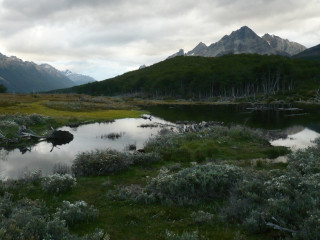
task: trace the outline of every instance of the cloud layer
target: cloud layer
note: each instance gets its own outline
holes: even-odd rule
[[[15,55],[24,59],[37,62],[46,62],[60,69],[69,68],[73,71],[91,75],[100,80],[108,78],[136,68],[143,64],[149,65],[162,60],[180,48],[190,50],[200,41],[210,44],[217,41],[225,35],[245,25],[253,29],[257,34],[262,35],[267,32],[298,42],[308,47],[320,44],[320,0],[289,0],[285,1],[277,0],[171,0],[59,0],[52,1],[42,0],[0,0],[0,52],[10,55]]]

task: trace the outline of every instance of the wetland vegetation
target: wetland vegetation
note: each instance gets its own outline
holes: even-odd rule
[[[0,239],[84,239],[88,240],[105,239],[268,239],[319,239],[319,201],[318,192],[320,168],[319,141],[316,141],[314,147],[294,152],[285,147],[275,147],[270,144],[264,130],[255,129],[235,124],[222,124],[218,122],[193,131],[179,131],[169,125],[160,129],[160,133],[146,142],[142,151],[121,151],[112,149],[94,150],[80,153],[75,157],[71,166],[57,166],[53,175],[43,176],[39,171],[31,172],[20,179],[1,181],[0,190]],[[1,96],[0,109],[4,135],[13,138],[20,124],[26,125],[41,135],[52,126],[56,128],[68,124],[79,124],[90,121],[104,121],[127,117],[139,117],[146,112],[141,103],[147,101],[139,99],[93,97],[77,95],[19,95],[7,94]],[[266,161],[289,154],[288,162]],[[114,128],[111,133],[115,136],[121,132]],[[147,105],[153,105],[158,103],[151,101]]]

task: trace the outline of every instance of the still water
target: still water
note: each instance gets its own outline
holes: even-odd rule
[[[137,149],[143,148],[145,141],[157,134],[160,129],[159,127],[151,128],[143,128],[139,125],[155,122],[166,124],[167,122],[158,118],[153,118],[152,121],[141,119],[121,119],[111,123],[97,123],[80,126],[76,128],[65,127],[58,129],[71,132],[74,136],[73,140],[70,143],[53,147],[52,143],[45,142],[41,142],[30,148],[30,151],[23,153],[18,149],[8,152],[5,150],[0,150],[0,175],[2,179],[11,178],[19,178],[26,172],[30,172],[39,169],[41,170],[43,175],[51,174],[55,165],[61,163],[71,165],[72,162],[77,154],[84,151],[89,151],[97,149],[104,149],[109,148],[124,151],[131,144],[135,145]],[[117,133],[122,136],[113,140],[106,137],[109,133]]]
[[[160,129],[159,127],[151,128],[145,128],[139,127],[143,124],[154,123],[172,124],[178,121],[193,121],[197,122],[206,121],[218,121],[228,125],[232,123],[241,124],[255,128],[270,129],[280,129],[286,131],[288,138],[270,142],[274,145],[279,146],[286,146],[294,150],[311,146],[314,139],[320,136],[320,106],[302,105],[297,106],[281,105],[262,105],[258,106],[246,105],[201,105],[197,106],[193,105],[166,105],[164,106],[156,106],[146,107],[153,117],[151,121],[143,119],[123,119],[110,123],[99,123],[84,125],[77,128],[64,127],[59,130],[70,131],[74,136],[73,141],[67,144],[54,147],[51,143],[45,142],[41,142],[32,147],[29,151],[23,153],[18,149],[9,152],[5,150],[0,150],[0,178],[19,178],[26,172],[40,169],[44,175],[51,174],[53,167],[57,164],[62,163],[70,165],[78,153],[98,149],[104,149],[109,148],[121,151],[126,151],[127,147],[132,144],[136,145],[137,149],[143,148],[145,142],[151,137],[157,135]],[[122,136],[113,140],[106,137],[109,133],[117,133]]]
[[[216,121],[223,122],[226,124],[234,123],[248,126],[253,128],[272,129],[284,129],[296,126],[302,126],[307,127],[317,132],[320,132],[320,105],[289,105],[285,104],[271,105],[260,105],[238,104],[231,104],[227,105],[172,105],[152,106],[146,107],[146,110],[155,116],[163,119],[167,121],[174,122],[182,120],[185,121],[194,121],[198,122],[205,121]]]

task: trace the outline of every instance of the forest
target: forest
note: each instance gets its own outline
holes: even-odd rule
[[[241,54],[237,55],[229,55],[215,58],[193,57],[177,57],[163,61],[148,67],[134,71],[126,73],[120,76],[99,82],[86,84],[81,86],[54,91],[64,93],[83,93],[93,95],[104,95],[108,96],[127,95],[155,98],[163,97],[186,98],[184,99],[196,98],[200,99],[204,98],[221,97],[249,97],[258,94],[264,94],[271,95],[279,93],[289,94],[292,93],[299,93],[305,95],[315,94],[320,81],[320,62],[304,60],[272,55]]]

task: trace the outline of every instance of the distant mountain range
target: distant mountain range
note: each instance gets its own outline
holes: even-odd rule
[[[93,82],[97,81],[93,78],[89,76],[76,73],[71,72],[70,70],[65,70],[67,71],[62,71],[63,74],[75,83],[75,85],[80,85]]]
[[[22,60],[14,56],[8,57],[0,53],[0,84],[4,85],[7,88],[8,92],[18,92],[22,93],[35,92],[39,92],[48,91],[56,89],[66,88],[90,82],[96,81],[91,77],[79,74],[73,73],[69,70],[62,72],[56,69],[48,64],[43,64],[39,65],[32,62]]]
[[[214,57],[218,57],[223,55],[247,53],[248,54],[273,55],[292,56],[306,50],[306,47],[298,43],[283,39],[277,36],[266,34],[262,37],[258,36],[255,32],[248,27],[245,26],[236,31],[233,31],[230,35],[226,35],[219,41],[208,46],[201,42],[192,50],[186,53],[181,49],[176,53],[167,58],[172,58],[178,56],[193,56]]]

